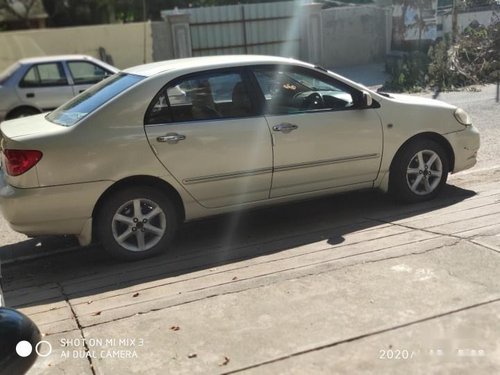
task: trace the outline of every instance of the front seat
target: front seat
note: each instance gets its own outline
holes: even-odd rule
[[[252,112],[252,107],[250,99],[246,89],[243,82],[239,82],[233,87],[232,98],[232,114],[234,117],[249,116]]]
[[[209,82],[207,80],[201,82],[197,88],[193,90],[192,97],[192,113],[193,119],[208,119],[221,117],[220,113],[216,110]]]

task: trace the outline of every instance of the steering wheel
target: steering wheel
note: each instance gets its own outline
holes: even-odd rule
[[[303,110],[320,109],[324,108],[324,102],[323,98],[320,93],[314,92],[309,95],[303,100],[301,108]]]

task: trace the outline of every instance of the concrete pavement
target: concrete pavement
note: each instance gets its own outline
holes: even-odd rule
[[[106,256],[99,247],[76,250],[34,260],[8,264],[3,267],[6,304],[27,314],[39,325],[53,349],[49,355],[39,358],[30,374],[76,373],[80,374],[247,373],[345,374],[416,373],[461,373],[492,374],[500,371],[500,344],[498,325],[500,314],[500,168],[453,176],[443,196],[435,201],[416,205],[397,205],[384,195],[369,192],[349,194],[192,223],[184,227],[171,254],[135,263],[117,263]],[[42,343],[42,354],[50,353],[48,343]]]

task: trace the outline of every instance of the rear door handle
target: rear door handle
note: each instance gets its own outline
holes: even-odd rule
[[[181,134],[175,133],[169,133],[164,136],[161,136],[157,137],[157,141],[160,142],[165,142],[171,144],[175,144],[182,140],[186,140],[186,136]]]
[[[275,131],[279,131],[286,134],[289,133],[294,130],[298,129],[298,126],[294,124],[288,123],[283,123],[276,125],[271,128]]]
[[[33,93],[27,93],[26,96],[27,98],[31,98],[35,97],[35,94]]]

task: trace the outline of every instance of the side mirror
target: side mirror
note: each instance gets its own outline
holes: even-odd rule
[[[364,108],[369,108],[372,106],[373,102],[373,100],[371,96],[368,92],[364,91],[362,92],[363,98],[363,104]]]

